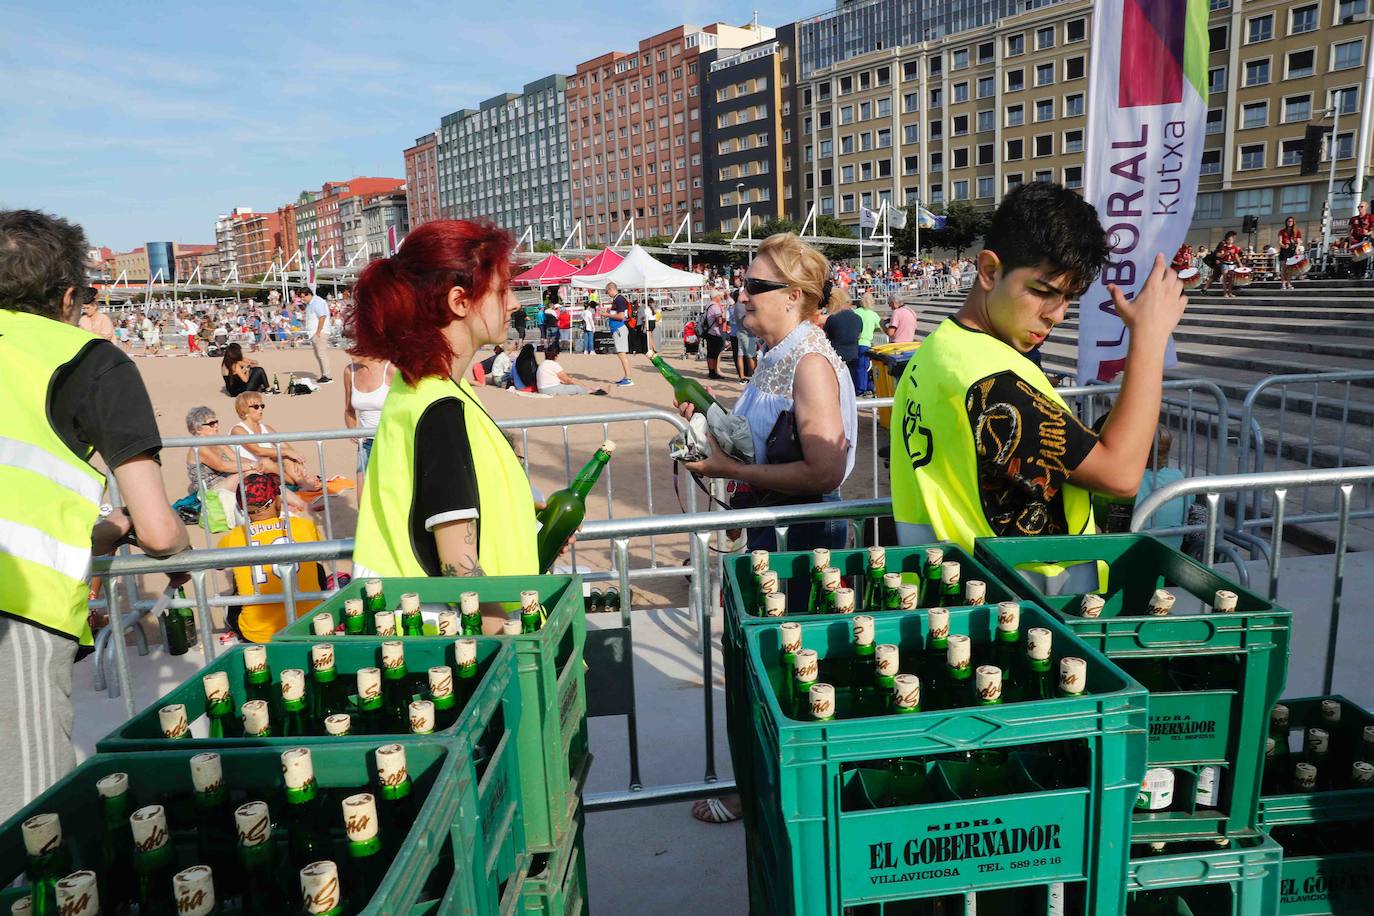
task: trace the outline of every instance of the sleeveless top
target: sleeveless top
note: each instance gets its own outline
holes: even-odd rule
[[[847,445],[845,473],[846,480],[853,468],[857,436],[857,411],[852,379],[849,372],[834,351],[821,328],[804,320],[778,344],[760,356],[755,374],[744,390],[733,412],[745,418],[750,426],[757,462],[762,464],[768,436],[782,411],[793,408],[793,386],[796,367],[804,356],[816,353],[827,359],[835,372],[840,391],[840,408]]]
[[[360,427],[374,428],[378,425],[391,383],[386,380],[386,374],[391,365],[387,360],[381,368],[382,384],[377,388],[370,391],[360,391],[356,386],[356,372],[352,373],[353,383],[351,390],[351,405],[356,415]]]

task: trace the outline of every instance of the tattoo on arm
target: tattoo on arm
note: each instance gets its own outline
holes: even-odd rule
[[[441,575],[448,577],[481,576],[485,576],[486,574],[475,557],[459,560],[457,565],[450,563],[442,563],[441,568]]]

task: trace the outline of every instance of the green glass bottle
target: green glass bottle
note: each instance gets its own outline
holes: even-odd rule
[[[1061,788],[1084,785],[1090,771],[1089,747],[1082,740],[1066,740],[1049,743],[1046,751],[1054,764],[1046,770],[1052,775],[1052,787]],[[1064,656],[1060,662],[1057,695],[1061,698],[1073,698],[1082,696],[1087,690],[1087,663],[1082,657]],[[1037,651],[1043,651],[1048,657],[1049,641],[1047,636],[1042,647],[1037,637]]]
[[[1355,750],[1347,739],[1347,731],[1342,726],[1342,707],[1340,701],[1333,699],[1324,699],[1319,702],[1319,723],[1328,733],[1331,757],[1345,762],[1355,759]]]
[[[302,737],[315,733],[307,708],[304,670],[291,668],[282,670],[280,682],[281,711],[277,729],[278,736],[286,738]]]
[[[259,738],[272,736],[272,729],[269,703],[263,700],[249,700],[242,705],[241,710],[243,725],[243,733],[245,737]]]
[[[138,809],[129,817],[134,846],[134,868],[137,885],[138,913],[142,916],[176,916],[176,903],[172,891],[172,877],[179,870],[163,806],[151,805]]]
[[[402,593],[400,600],[400,616],[401,636],[423,636],[423,619],[420,608],[420,601],[417,593]]]
[[[451,604],[448,609],[439,612],[437,619],[437,635],[452,638],[459,636],[461,632],[461,620],[459,612]]]
[[[480,611],[480,602],[478,594],[473,591],[464,591],[460,596],[461,632],[463,636],[482,636],[482,619]]]
[[[63,835],[59,816],[54,813],[39,813],[22,822],[21,830],[28,859],[25,874],[29,885],[33,916],[55,916],[59,912],[56,900],[56,883],[72,870],[71,856]]]
[[[1274,737],[1271,735],[1266,737],[1265,761],[1262,779],[1262,795],[1283,794],[1287,789],[1287,779],[1291,769],[1288,749],[1279,745]]]
[[[342,802],[349,857],[347,875],[348,881],[347,896],[355,907],[363,908],[380,886],[386,873],[386,865],[382,852],[382,840],[375,797],[370,793],[363,792],[346,797]]]
[[[304,916],[344,916],[346,909],[346,901],[341,888],[336,863],[328,860],[320,860],[301,868],[299,872],[302,904],[299,912]]]
[[[268,805],[261,801],[251,801],[235,809],[240,870],[242,881],[240,896],[243,916],[267,916],[279,913],[281,908],[282,888],[278,877],[279,865],[276,845],[273,841],[272,819]]]
[[[333,617],[329,612],[320,612],[313,615],[311,619],[312,634],[321,637],[328,637],[335,634],[335,629]]]
[[[786,615],[786,595],[775,591],[764,596],[762,611],[760,616],[771,617],[782,617]],[[769,575],[777,575],[770,572]]]
[[[455,641],[455,661],[457,677],[455,688],[457,710],[465,709],[478,684],[477,642],[475,638],[466,637]]]
[[[1174,771],[1166,767],[1151,767],[1146,770],[1134,807],[1136,814],[1160,814],[1174,810],[1174,798],[1176,781]]]
[[[923,804],[929,800],[926,787],[927,771],[925,760],[918,757],[899,757],[890,762],[889,793],[878,802],[879,807],[890,807]],[[897,674],[894,679],[891,706],[893,714],[900,715],[916,714],[921,712],[921,694],[919,677],[909,674]]]
[[[158,712],[160,728],[165,739],[176,741],[186,740],[191,737],[186,710],[184,704],[174,703],[160,708]]]
[[[237,883],[236,828],[224,780],[220,755],[216,753],[202,753],[192,757],[190,761],[196,816],[195,832],[199,864],[209,865],[227,888]]]
[[[387,610],[371,613],[374,634],[378,637],[385,638],[394,638],[396,634],[396,618],[394,612]]]
[[[939,547],[927,547],[925,551],[925,562],[923,566],[920,603],[921,607],[943,606],[944,602],[940,600],[941,568],[944,558],[944,550]]]
[[[544,506],[536,514],[539,570],[546,574],[569,543],[585,517],[586,502],[600,475],[611,459],[615,446],[612,441],[606,440],[566,488],[549,495]]]
[[[1357,760],[1352,763],[1346,787],[1352,789],[1367,790],[1374,786],[1374,765],[1366,762]]]
[[[884,609],[885,605],[884,578],[886,574],[886,555],[885,548],[878,546],[870,546],[867,550],[867,562],[862,600],[862,609],[869,613]]]
[[[947,560],[941,562],[940,571],[940,588],[938,606],[955,606],[959,604],[962,591],[960,576],[961,568],[957,561]]]
[[[851,652],[849,676],[849,714],[853,717],[862,717],[882,714],[886,695],[879,694],[876,688],[875,632],[874,619],[871,615],[852,615]]]
[[[330,820],[325,806],[323,794],[316,784],[311,749],[302,747],[288,750],[280,754],[285,792],[285,822],[287,831],[289,861],[296,867],[303,867],[331,851]]]
[[[245,700],[263,700],[271,704],[274,700],[272,688],[272,674],[268,665],[266,645],[248,645],[243,648],[244,680]]]
[[[816,609],[821,603],[822,597],[824,570],[830,566],[830,551],[826,548],[814,548],[811,552],[811,583],[807,605],[807,613],[819,613]]]
[[[1052,668],[1052,633],[1048,628],[1035,627],[1027,629],[1026,654],[1026,679],[1022,691],[1022,698],[1031,701],[1051,699],[1055,697],[1056,681]]]
[[[895,691],[895,678],[899,672],[900,660],[900,650],[896,644],[882,644],[876,646],[874,652],[874,668],[875,716],[896,711],[893,707],[896,698]]]
[[[374,578],[365,581],[363,591],[363,599],[365,610],[365,620],[367,624],[365,636],[381,635],[375,629],[376,614],[389,610],[381,579]]]
[[[978,705],[978,699],[974,690],[973,671],[971,665],[971,642],[968,636],[957,634],[952,634],[947,637],[944,676],[939,698],[942,709],[955,709]]]
[[[103,901],[100,896],[98,877],[94,870],[80,870],[67,875],[57,881],[55,885],[55,898],[57,910],[63,916],[100,916]],[[111,914],[117,912],[112,907],[104,911]]]
[[[521,609],[520,613],[521,631],[523,635],[538,632],[544,622],[545,614],[537,590],[523,590],[520,594]]]
[[[1374,725],[1368,725],[1363,727],[1361,734],[1361,741],[1357,759],[1369,763],[1374,764]]]
[[[409,732],[409,722],[408,707],[413,695],[405,658],[404,644],[398,640],[382,642],[381,650],[383,683],[382,692],[384,714],[387,729],[403,734]]]
[[[280,394],[281,390],[278,378],[278,375],[275,373],[273,374],[272,391],[273,394]]]
[[[1284,704],[1275,704],[1271,709],[1268,731],[1269,736],[1274,738],[1285,750],[1289,747],[1291,724],[1289,707]]]
[[[405,749],[402,744],[389,744],[377,749],[374,754],[377,767],[379,787],[377,795],[382,832],[388,836],[405,836],[414,820],[416,806],[411,780],[408,773]]]
[[[1319,768],[1309,762],[1299,762],[1294,764],[1291,786],[1293,792],[1301,794],[1319,791]]]
[[[965,781],[960,790],[960,797],[972,799],[1006,794],[1011,790],[1006,765],[1007,758],[1005,749],[996,747],[981,747],[968,753],[969,768]],[[980,707],[998,706],[1002,703],[1003,677],[1000,669],[992,665],[978,666],[973,679],[973,692],[974,704]],[[955,641],[958,637],[951,637],[951,653],[953,653]]]
[[[832,613],[850,615],[856,611],[856,595],[853,589],[842,587],[831,592]]]
[[[1004,601],[997,604],[997,621],[991,663],[1000,669],[1004,680],[1002,694],[1004,702],[1015,702],[1021,695],[1022,648],[1020,634],[1020,604],[1015,601]]]
[[[429,667],[428,673],[429,700],[433,706],[436,730],[442,731],[452,726],[457,719],[459,711],[454,690],[453,670],[447,665]]]
[[[417,700],[411,702],[408,707],[409,733],[416,736],[428,736],[433,735],[435,728],[435,706],[430,700]]]
[[[779,629],[780,641],[780,689],[778,697],[779,706],[785,714],[789,714],[796,707],[795,677],[797,653],[802,649],[801,625],[796,622],[791,621],[781,624]]]
[[[808,694],[808,702],[811,720],[819,722],[832,721],[836,716],[836,691],[832,685],[816,682],[811,685]]]
[[[213,866],[195,865],[176,873],[172,879],[174,899],[177,913],[181,916],[214,916],[224,911],[219,907],[215,892],[215,882],[217,878],[224,883],[226,887],[231,886],[224,875],[214,870]]]
[[[337,672],[335,650],[333,643],[322,643],[311,646],[311,678],[308,719],[312,734],[322,734],[322,724],[329,716],[347,711],[348,703],[345,687]]]
[[[967,606],[978,606],[986,603],[986,583],[980,580],[967,580],[964,584],[964,591],[963,604]]]
[[[1132,661],[1129,665],[1124,665],[1131,676],[1152,693],[1174,690],[1173,681],[1168,670],[1167,659],[1161,656],[1156,656]],[[1166,590],[1160,589],[1154,592],[1147,606],[1147,617],[1166,617],[1170,615],[1176,597]]]
[[[621,599],[619,590],[614,585],[606,588],[603,594],[603,610],[607,612],[620,612],[621,608]]]
[[[240,737],[239,720],[235,710],[229,684],[228,673],[223,670],[203,675],[202,681],[206,699],[206,713],[209,738],[233,738]]]
[[[832,566],[828,566],[822,570],[820,590],[817,594],[817,602],[810,607],[810,614],[830,614],[839,612],[836,602],[836,594],[843,588],[843,581],[839,570]],[[851,599],[849,603],[851,613],[853,604],[851,591]]]
[[[884,610],[896,610],[901,608],[900,588],[902,584],[900,572],[886,572],[883,578],[883,594],[882,598]]]
[[[921,590],[919,585],[913,584],[900,584],[897,588],[897,610],[908,611],[919,610],[921,606],[920,601]]]
[[[944,671],[948,656],[948,642],[950,635],[949,610],[937,606],[927,612],[927,626],[925,642],[919,665],[919,673],[923,676],[926,692],[925,705],[927,709],[934,710],[948,708],[944,695]]]
[[[344,600],[344,631],[346,635],[355,636],[362,636],[367,634],[367,617],[362,599],[352,598]]]
[[[699,382],[683,376],[654,351],[648,354],[651,362],[670,385],[675,403],[691,403],[695,410],[704,414],[717,402]]]
[[[802,648],[795,653],[793,692],[796,704],[790,712],[791,717],[804,722],[810,718],[810,688],[817,682],[819,671],[819,656],[815,650]]]
[[[751,552],[751,573],[754,590],[756,596],[755,607],[761,608],[764,596],[778,590],[776,572],[772,577],[772,583],[770,589],[764,586],[763,577],[770,572],[770,555],[768,551],[759,549]]]
[[[921,687],[919,678],[915,675],[900,673],[893,677],[892,707],[894,714],[906,714],[919,713],[921,709]]]
[[[1305,736],[1303,760],[1317,769],[1317,790],[1322,791],[1330,789],[1330,772],[1332,768],[1332,756],[1330,748],[1330,734],[1325,728],[1312,727],[1307,730]]]
[[[96,783],[101,813],[101,836],[99,868],[100,882],[100,896],[110,913],[119,913],[131,905],[135,897],[133,878],[132,840],[128,819],[132,811],[132,800],[129,793],[129,775],[123,771],[106,775]]]
[[[352,733],[352,716],[347,713],[340,713],[327,716],[324,720],[324,735],[332,737],[350,737]]]

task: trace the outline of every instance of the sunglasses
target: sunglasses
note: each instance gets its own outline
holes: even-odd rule
[[[201,428],[212,427],[219,427],[219,422],[216,418],[215,420],[207,421],[201,424]]]
[[[786,283],[751,277],[745,277],[742,286],[746,293],[751,297],[760,295],[771,291],[789,288],[790,284]]]
[[[250,404],[246,405],[247,409],[259,409],[257,410],[265,409],[266,404]]]

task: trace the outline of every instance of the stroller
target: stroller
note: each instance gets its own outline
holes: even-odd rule
[[[688,320],[682,329],[685,356],[695,356],[699,355],[700,343],[697,331],[697,324],[695,320]]]

